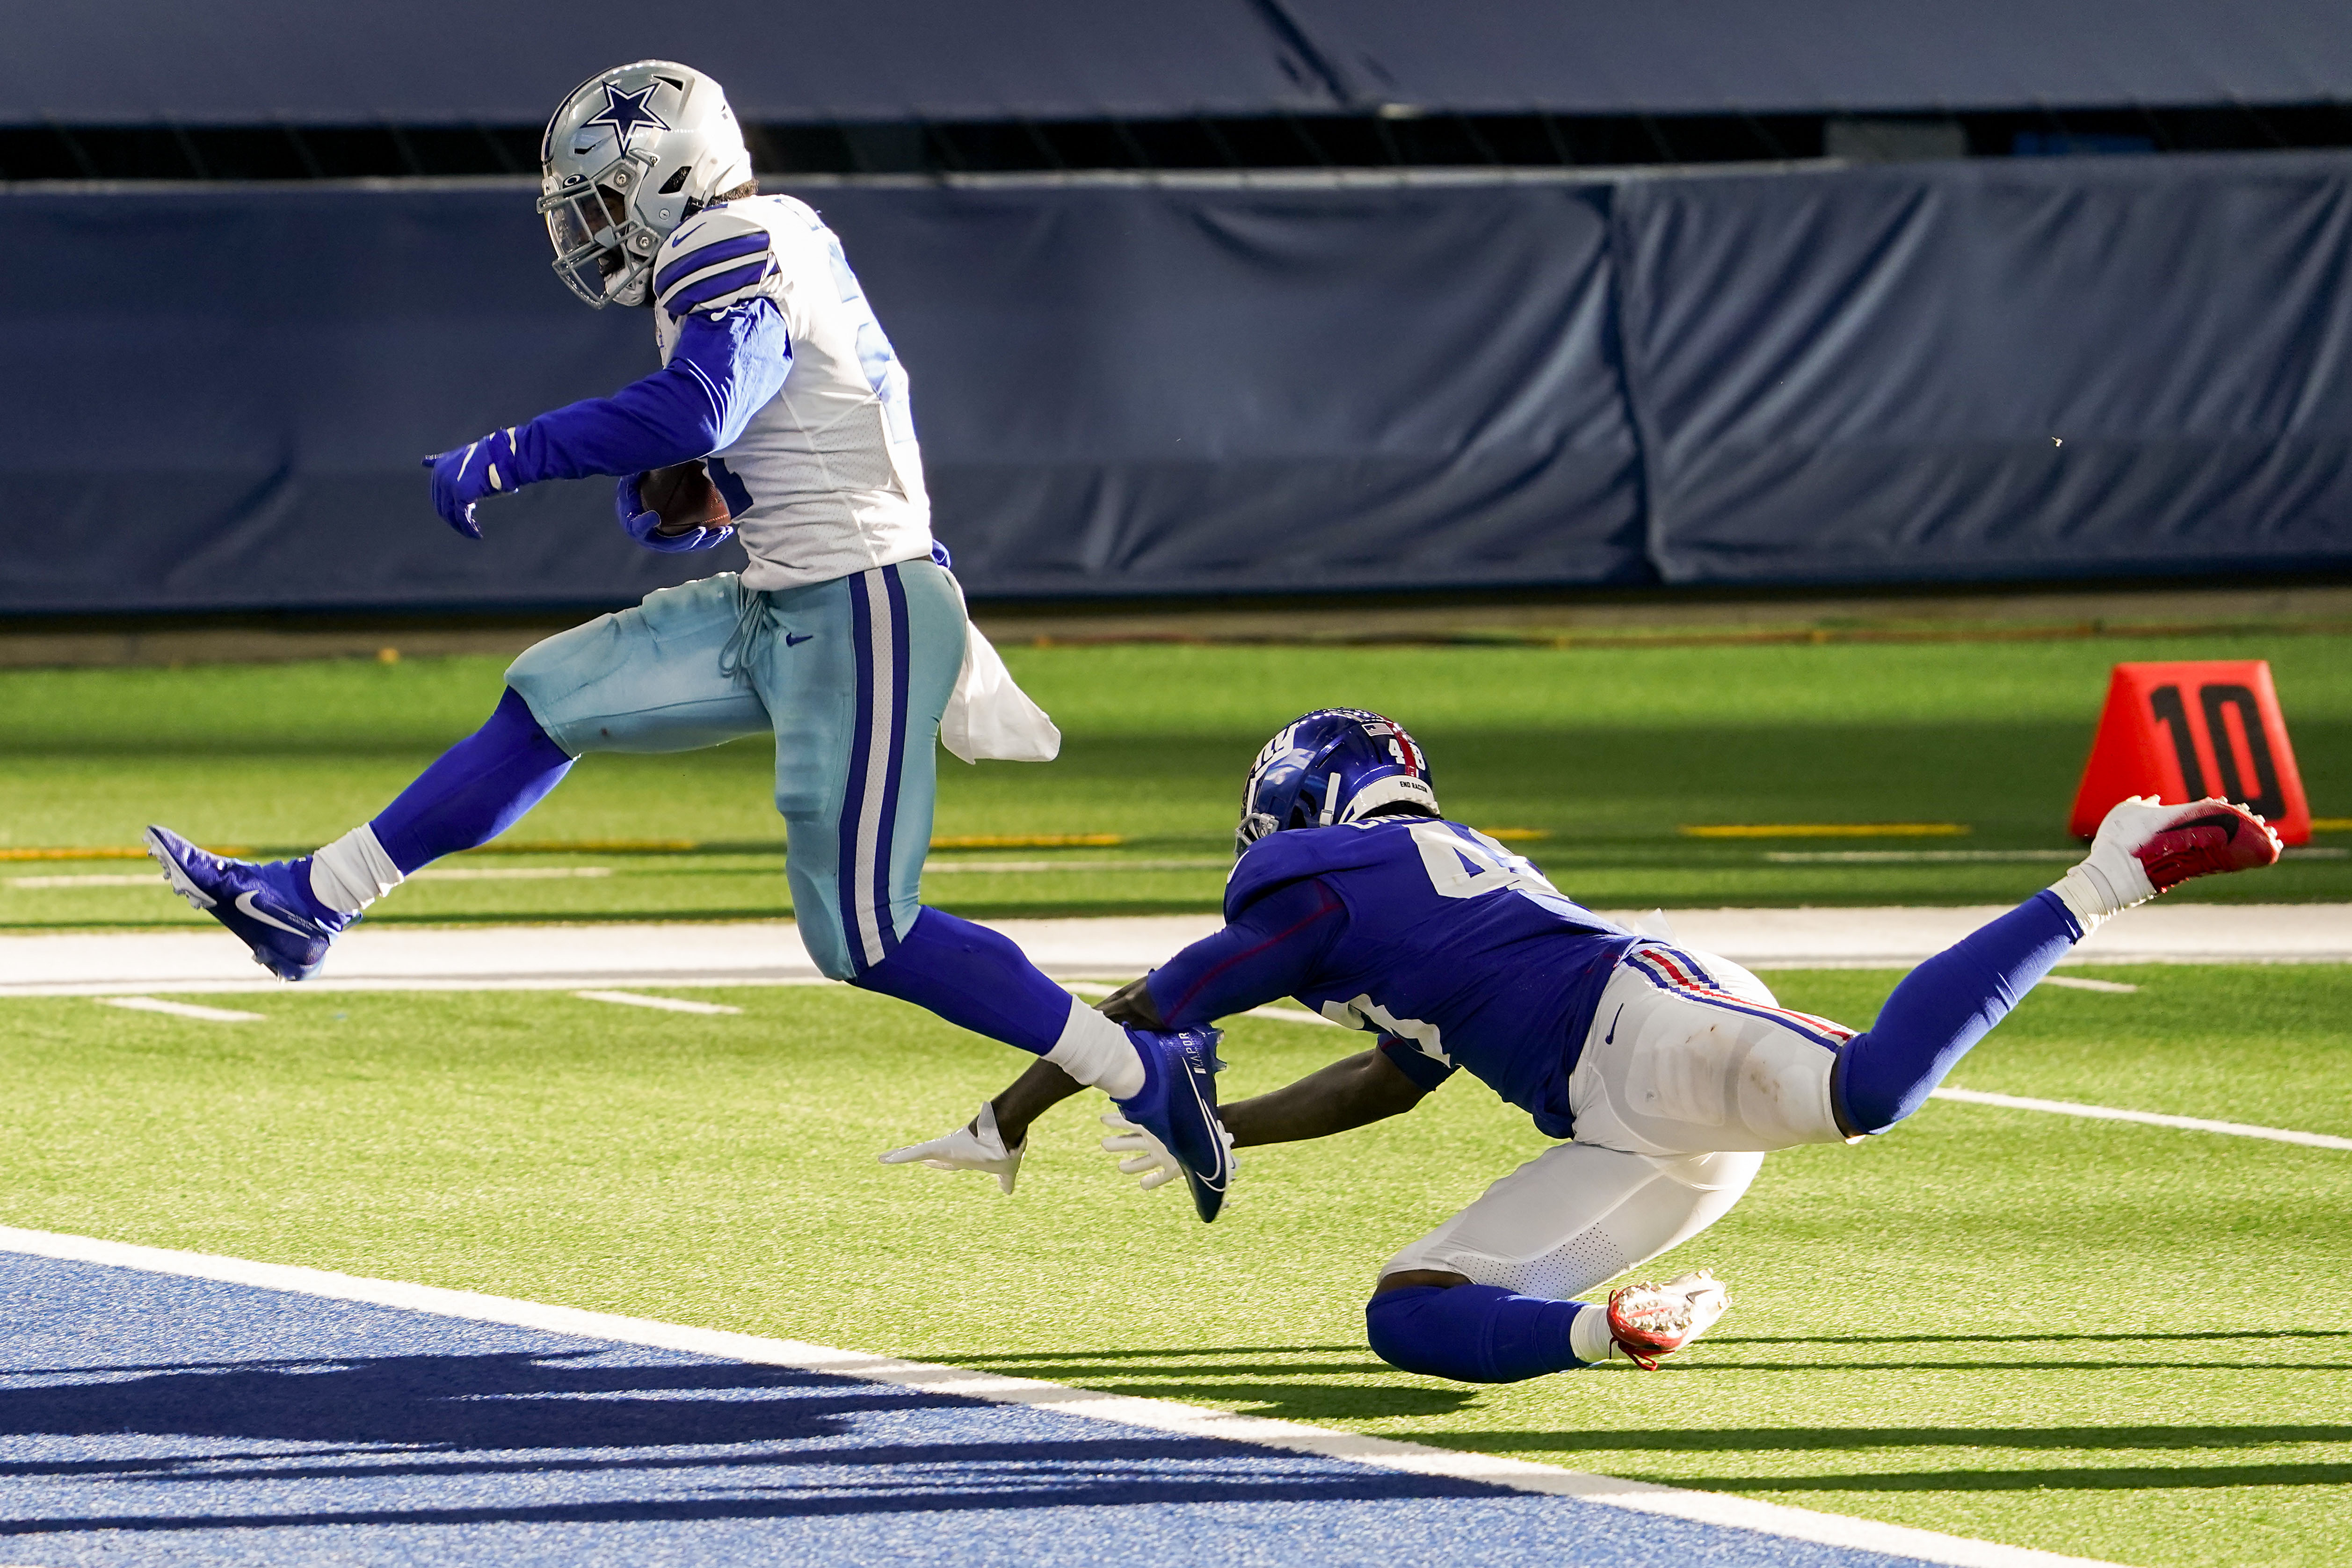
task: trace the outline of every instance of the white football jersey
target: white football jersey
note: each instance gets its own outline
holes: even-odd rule
[[[787,324],[793,362],[780,392],[752,415],[741,436],[710,458],[711,476],[728,500],[750,561],[741,576],[746,587],[772,590],[829,581],[885,564],[925,558],[930,553],[929,511],[904,371],[834,236],[812,207],[788,195],[765,195],[734,201],[699,213],[671,233],[654,263],[656,334],[665,365],[670,362],[681,326],[673,306],[712,312],[763,296],[773,300]]]

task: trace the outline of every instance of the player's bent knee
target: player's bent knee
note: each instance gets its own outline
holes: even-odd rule
[[[1458,1377],[1459,1356],[1448,1353],[1437,1323],[1424,1321],[1423,1309],[1450,1287],[1423,1283],[1378,1289],[1365,1306],[1366,1330],[1370,1348],[1385,1362],[1403,1371],[1426,1375]]]
[[[822,920],[803,921],[799,928],[803,942],[816,968],[828,978],[840,981],[854,981],[858,973],[845,935],[836,922]]]

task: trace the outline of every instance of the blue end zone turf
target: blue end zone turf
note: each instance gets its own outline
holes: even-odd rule
[[[317,1563],[364,1564],[1011,1563],[1333,1564],[1496,1562],[1835,1568],[1911,1561],[1537,1495],[884,1384],[132,1269],[0,1253],[0,1561],[60,1564]]]

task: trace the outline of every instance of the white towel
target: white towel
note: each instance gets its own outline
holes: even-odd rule
[[[970,764],[982,759],[1044,763],[1058,756],[1061,734],[1047,714],[1016,685],[1001,657],[980,630],[967,619],[965,655],[958,681],[940,720],[940,741],[951,753]]]

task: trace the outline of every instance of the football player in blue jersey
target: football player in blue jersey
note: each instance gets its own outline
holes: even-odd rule
[[[1371,1348],[1399,1368],[1470,1382],[1513,1382],[1623,1356],[1645,1367],[1704,1332],[1727,1305],[1723,1287],[1706,1271],[1618,1289],[1601,1304],[1572,1300],[1695,1236],[1726,1213],[1753,1180],[1766,1151],[1881,1134],[1917,1109],[1958,1060],[2074,943],[2109,917],[2192,877],[2273,864],[2281,847],[2262,818],[2227,801],[2121,803],[2104,821],[2087,858],[2053,886],[1910,972],[1866,1033],[1781,1006],[1759,979],[1733,962],[1629,931],[1564,897],[1526,858],[1441,815],[1423,752],[1400,725],[1370,711],[1328,710],[1307,714],[1272,738],[1249,771],[1223,927],[1100,1005],[1134,1027],[1197,1029],[1284,996],[1380,1037],[1376,1046],[1279,1090],[1225,1106],[1222,1123],[1235,1147],[1326,1136],[1410,1110],[1457,1071],[1467,1070],[1559,1142],[1381,1266],[1366,1313]],[[1079,1086],[1041,1062],[957,1132],[882,1156],[885,1161],[991,1172],[1010,1193],[1034,1117]],[[1156,1134],[1108,1116],[1122,1170],[1154,1186],[1176,1173]]]
[[[428,861],[493,839],[544,796],[583,754],[676,752],[772,731],[776,746],[775,803],[788,827],[788,876],[801,938],[824,973],[904,1000],[1055,1062],[1074,1079],[1101,1087],[1182,1163],[1203,1218],[1213,1217],[1227,1178],[1204,1036],[1126,1028],[1068,996],[1000,934],[919,904],[918,889],[932,820],[937,742],[974,759],[1049,760],[1060,739],[969,621],[944,550],[934,542],[905,374],[831,230],[800,200],[759,194],[740,129],[718,81],[683,65],[649,59],[600,73],[567,96],[546,128],[539,204],[563,283],[589,305],[646,309],[662,367],[609,396],[574,403],[427,458],[432,502],[453,530],[478,540],[480,503],[549,479],[614,475],[621,529],[656,552],[701,551],[738,539],[749,562],[541,642],[515,661],[489,721],[440,759],[374,818],[310,857],[262,865],[215,857],[161,826],[147,840],[172,886],[247,942],[257,962],[289,982],[308,978],[361,911]],[[668,515],[648,499],[684,492]]]

